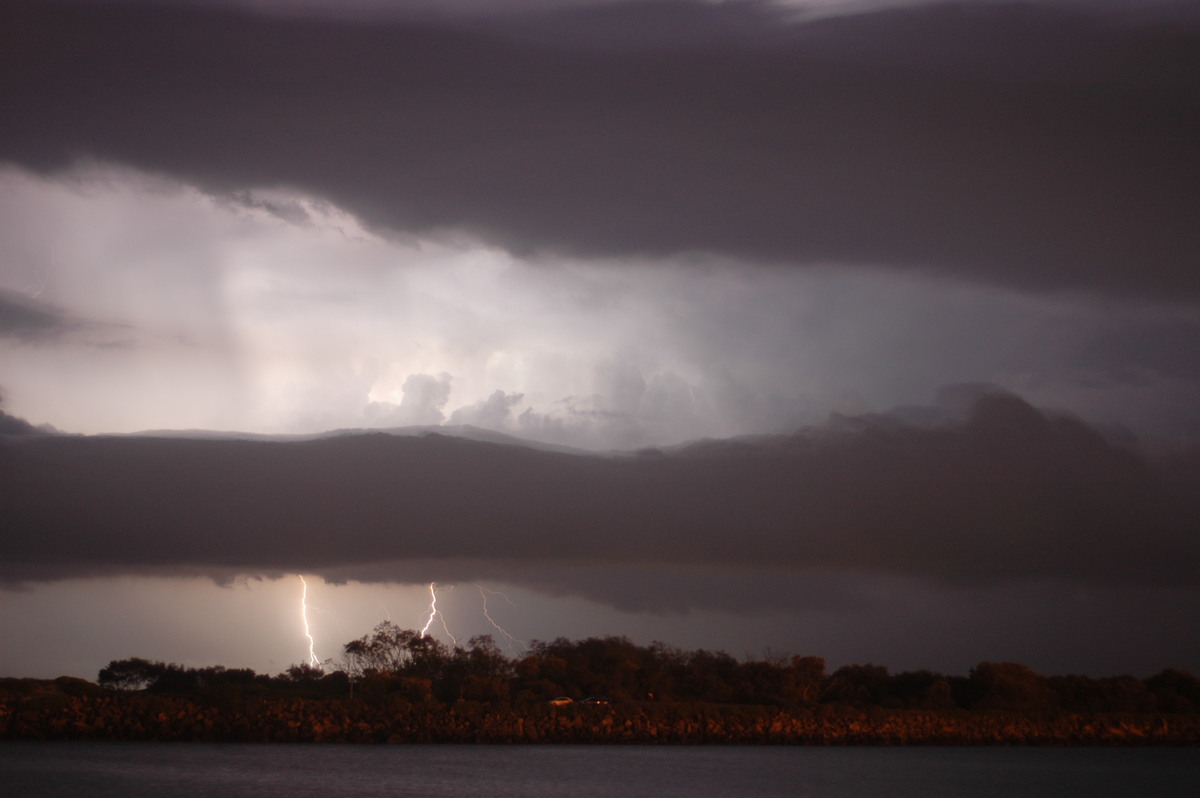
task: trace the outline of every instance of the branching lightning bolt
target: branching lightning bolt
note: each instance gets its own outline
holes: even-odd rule
[[[513,646],[514,642],[520,645],[523,649],[526,647],[524,642],[516,638],[508,632],[493,619],[488,610],[488,592],[499,596],[515,608],[515,604],[506,596],[502,593],[495,591],[486,590],[482,585],[477,585],[482,601],[482,609],[485,617],[491,625],[503,635],[510,653],[515,653]]]
[[[302,584],[301,611],[301,617],[303,624],[304,634],[308,642],[308,664],[313,667],[322,670],[321,662],[315,653],[315,641],[311,634],[308,617],[307,591],[308,593],[307,583],[303,575],[297,574]]]
[[[454,635],[450,631],[443,615],[437,608],[437,597],[436,582],[430,582],[429,589],[431,599],[429,615],[424,625],[419,633],[419,638],[424,638],[433,622],[435,618],[439,619],[446,634],[452,642],[452,644],[457,646],[458,642]]]
[[[442,624],[443,629],[448,637],[449,637],[453,645],[457,646],[458,642],[457,638],[451,633],[445,620],[444,614],[438,613]]]

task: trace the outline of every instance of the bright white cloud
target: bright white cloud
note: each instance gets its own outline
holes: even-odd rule
[[[1156,348],[1153,334],[1121,361],[1086,362],[1090,343],[1124,325],[1159,324],[1162,341],[1189,340],[1170,324],[1194,331],[1195,319],[1181,310],[1173,320],[1156,308],[1096,307],[1081,299],[1043,298],[858,269],[779,270],[696,257],[653,263],[525,260],[466,239],[387,239],[363,229],[352,216],[319,199],[276,188],[215,198],[176,182],[95,166],[54,181],[8,169],[0,181],[1,235],[9,245],[0,264],[0,288],[72,325],[34,342],[13,336],[0,340],[9,413],[83,433],[152,428],[201,428],[269,432],[312,432],[335,428],[450,423],[472,424],[562,444],[601,448],[658,445],[702,437],[778,431],[821,421],[830,410],[860,412],[928,402],[943,383],[991,382],[1021,391],[1028,398],[1161,434],[1152,419],[1192,433],[1198,374],[1186,370],[1187,352],[1156,354],[1149,367],[1136,361]]]

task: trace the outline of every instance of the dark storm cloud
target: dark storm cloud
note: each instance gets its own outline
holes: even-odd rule
[[[11,415],[0,409],[0,435],[7,435],[11,436],[40,434],[44,432],[23,419]],[[4,399],[3,391],[0,391],[0,407],[2,407]]]
[[[80,345],[88,347],[115,348],[133,347],[137,345],[138,331],[130,325],[79,318],[54,305],[20,293],[0,289],[0,343],[6,339],[21,345]]]
[[[490,578],[644,607],[794,605],[794,595],[730,595],[721,580],[746,584],[745,574],[761,570],[764,585],[787,585],[789,574],[828,572],[885,574],[961,584],[1014,579],[1062,579],[1092,583],[1195,585],[1200,515],[1200,461],[1194,452],[1155,462],[1109,442],[1080,421],[1046,415],[1012,395],[984,393],[962,421],[922,427],[882,416],[840,417],[793,435],[713,442],[617,457],[558,452],[444,436],[400,437],[378,434],[289,442],[118,437],[9,438],[0,443],[1,497],[7,531],[0,576],[9,580],[54,578],[89,573],[315,572],[334,578],[427,579]],[[671,570],[697,587],[687,598],[672,588]]]
[[[507,560],[399,561],[325,570],[322,575],[329,583],[353,580],[426,584],[432,579],[439,584],[460,584],[484,581],[516,585],[556,597],[581,597],[627,612],[678,613],[711,611],[747,614],[802,610],[844,610],[879,606],[881,599],[915,587],[917,580],[874,573],[869,576],[841,571],[799,571],[794,567],[765,568],[760,566],[732,567],[726,564],[682,565],[674,563],[590,563],[562,561],[536,563]]]
[[[1127,322],[1102,331],[1078,350],[1074,359],[1075,368],[1093,370],[1098,378],[1120,383],[1144,383],[1159,377],[1176,378],[1189,381],[1200,380],[1200,323],[1194,320],[1179,320],[1158,319]]]
[[[305,225],[310,223],[311,219],[310,215],[300,203],[293,201],[265,199],[254,195],[246,190],[234,194],[230,199],[239,206],[249,209],[255,209],[264,211],[286,222],[297,225]]]
[[[0,289],[0,338],[9,338],[26,343],[30,343],[55,339],[66,333],[76,329],[78,324],[61,311],[47,304],[25,295]]]
[[[194,5],[6,2],[0,44],[0,158],[47,172],[86,156],[167,172],[221,194],[262,186],[298,186],[345,206],[372,224],[399,231],[466,230],[517,251],[653,256],[701,250],[772,262],[834,261],[906,266],[1022,288],[1078,288],[1195,302],[1200,294],[1195,254],[1200,246],[1200,26],[1189,2],[1162,16],[1058,4],[949,4],[893,9],[791,25],[766,3],[639,3],[508,15],[377,19],[370,22],[260,15]]]

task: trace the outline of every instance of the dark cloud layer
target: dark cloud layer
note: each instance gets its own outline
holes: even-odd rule
[[[1200,295],[1195,259],[1200,241],[1200,24],[1186,3],[1170,18],[1054,4],[950,4],[894,9],[790,26],[767,4],[640,3],[508,16],[347,21],[262,15],[187,5],[12,1],[4,5],[0,37],[0,158],[43,172],[91,157],[169,173],[220,193],[277,185],[301,187],[341,204],[373,224],[400,231],[465,230],[519,251],[558,251],[587,255],[660,255],[707,249],[747,259],[795,263],[823,260],[909,266],[1004,285],[1041,289],[1080,288],[1194,302]]]
[[[788,574],[827,572],[887,574],[961,584],[1013,579],[1060,579],[1097,584],[1195,585],[1200,523],[1200,462],[1194,453],[1153,462],[1107,441],[1080,421],[1048,416],[1009,394],[984,394],[961,422],[918,427],[889,417],[840,417],[793,435],[698,443],[677,449],[614,457],[546,451],[434,434],[416,437],[369,434],[296,441],[44,436],[0,438],[0,499],[7,529],[0,578],[49,579],[88,573],[303,572],[338,578],[501,578],[559,592],[582,593],[612,603],[661,607],[683,603],[770,604],[768,596],[720,599],[719,582],[760,570],[765,585],[786,583]],[[642,578],[653,570],[693,570],[715,595],[681,599],[669,581]]]
[[[38,434],[42,431],[37,428],[23,419],[10,415],[0,409],[0,435],[27,435]]]
[[[59,310],[22,294],[0,289],[0,338],[11,338],[23,343],[33,343],[56,339],[65,333],[77,329],[78,323],[70,319]]]

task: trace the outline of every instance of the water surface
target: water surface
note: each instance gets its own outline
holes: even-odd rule
[[[734,796],[809,798],[943,798],[1086,795],[1090,798],[1141,796],[1194,798],[1200,779],[1200,750],[1181,748],[976,748],[585,746],[324,745],[264,744],[8,742],[0,744],[0,781],[6,794],[17,796],[255,796],[446,796],[475,798],[604,796],[712,798]]]

